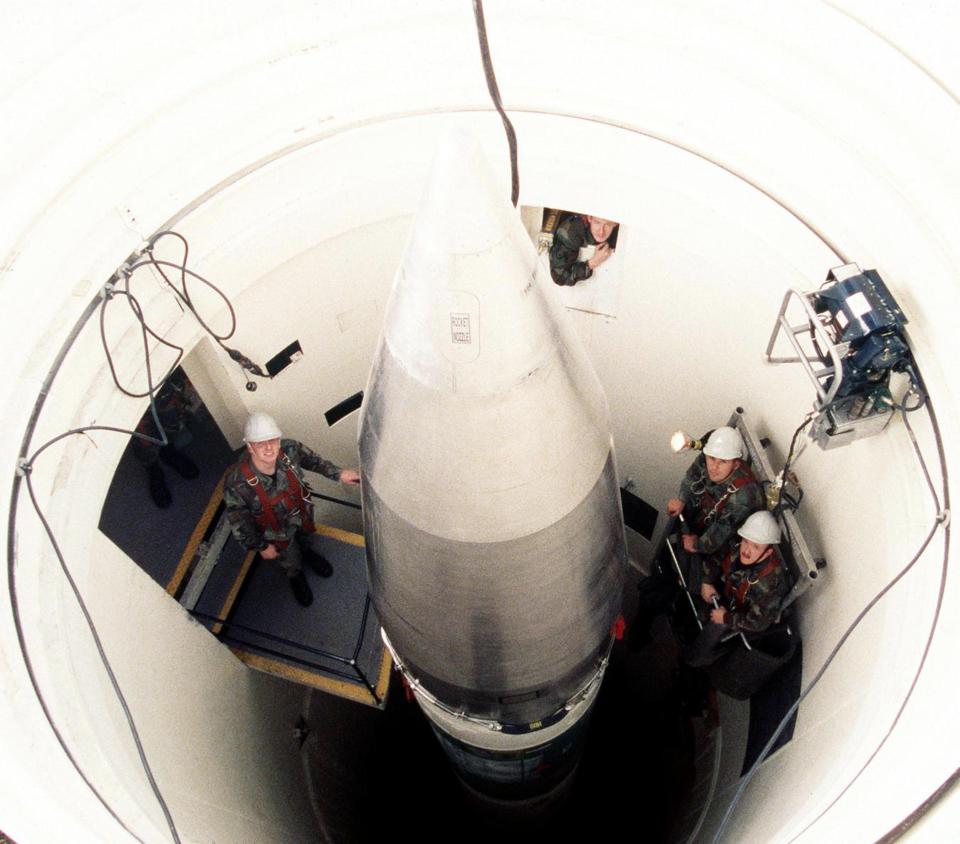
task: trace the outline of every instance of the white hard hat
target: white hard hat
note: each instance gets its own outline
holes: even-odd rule
[[[275,439],[281,437],[281,431],[274,418],[264,412],[254,412],[248,418],[244,427],[244,441],[248,443],[255,443]]]
[[[779,544],[781,535],[778,521],[769,511],[763,510],[751,514],[737,532],[742,537],[753,542],[764,545]]]
[[[743,441],[739,432],[731,427],[719,427],[712,432],[703,448],[704,454],[720,459],[734,459],[743,457]]]

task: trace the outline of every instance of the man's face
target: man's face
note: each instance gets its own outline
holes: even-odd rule
[[[732,472],[736,461],[733,459],[722,459],[706,455],[706,465],[709,478],[713,483],[719,483],[725,480]]]
[[[275,438],[269,440],[247,443],[248,449],[255,459],[261,463],[269,465],[275,463],[279,453],[280,445],[280,438]]]
[[[740,561],[745,565],[754,565],[765,557],[770,548],[770,544],[760,544],[741,537],[740,546]]]
[[[598,244],[606,242],[618,224],[615,222],[601,218],[588,215],[587,220],[592,236]]]

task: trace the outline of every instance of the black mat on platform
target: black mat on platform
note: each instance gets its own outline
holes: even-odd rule
[[[374,687],[378,678],[383,647],[379,634],[379,622],[370,604],[364,621],[364,608],[367,598],[364,548],[321,536],[321,550],[335,570],[331,578],[321,578],[305,566],[304,571],[314,595],[314,603],[305,609],[296,602],[286,577],[278,565],[263,561],[256,562],[248,574],[221,638],[232,646],[271,658],[292,666],[309,669],[320,668],[326,672],[353,681],[359,681],[356,672],[342,661],[352,659],[360,642],[357,665]]]
[[[200,476],[192,480],[183,479],[170,467],[164,466],[164,473],[174,502],[167,509],[158,508],[150,497],[146,470],[133,454],[132,447],[128,445],[119,463],[101,512],[99,529],[151,576],[156,582],[165,587],[174,573],[192,532],[199,520],[221,475],[235,458],[226,440],[209,415],[201,410],[191,422],[192,442],[182,449],[198,465]]]

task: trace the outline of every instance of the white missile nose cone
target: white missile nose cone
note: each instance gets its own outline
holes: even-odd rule
[[[511,224],[510,217],[517,213],[509,201],[509,184],[502,185],[492,170],[478,141],[463,129],[448,130],[440,139],[418,211],[418,232],[427,232],[448,252],[460,255],[486,252],[503,239]]]
[[[613,452],[604,393],[506,188],[497,181],[477,141],[457,131],[442,139],[384,315],[384,329],[365,393],[359,447],[365,482],[361,489],[371,596],[392,647],[411,675],[447,709],[505,723],[531,725],[560,712],[598,676],[620,604],[625,548]],[[467,745],[478,741],[473,729],[444,726],[437,715],[433,723]],[[490,730],[483,726],[479,746],[488,748]]]
[[[383,336],[367,386],[361,436],[361,455],[368,487],[396,508],[406,522],[450,539],[469,542],[513,538],[540,530],[573,511],[594,487],[607,462],[611,447],[605,395],[587,356],[562,307],[554,285],[505,189],[500,190],[478,142],[460,131],[445,136],[432,168],[385,314]],[[446,513],[438,520],[436,490],[441,490]],[[427,484],[410,484],[412,477]]]
[[[538,255],[509,198],[509,186],[498,182],[478,141],[463,131],[449,131],[441,141],[424,189],[408,245],[385,314],[384,334],[390,352],[414,378],[432,389],[489,395],[501,392],[552,363],[560,368],[567,356],[566,348],[579,342],[565,322],[559,300],[545,266],[537,279]],[[589,367],[585,379],[596,380]]]

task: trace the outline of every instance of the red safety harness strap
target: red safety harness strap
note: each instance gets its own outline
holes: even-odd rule
[[[315,532],[315,526],[311,517],[311,505],[308,497],[309,489],[301,482],[288,457],[284,454],[282,460],[288,482],[287,488],[272,496],[268,495],[246,459],[239,464],[248,484],[255,490],[261,505],[261,512],[253,515],[257,525],[265,530],[281,533],[282,528],[274,507],[282,502],[291,514],[302,512],[301,528],[304,532],[311,533]],[[275,545],[280,543],[273,541]],[[285,547],[285,542],[281,544]]]
[[[740,459],[736,459],[734,468],[731,473],[733,477],[726,487],[723,495],[718,499],[714,499],[710,493],[705,491],[700,502],[700,512],[704,514],[701,520],[700,529],[702,529],[721,512],[728,498],[737,491],[750,483],[755,483],[755,477],[751,469]]]
[[[724,577],[724,590],[727,601],[733,604],[733,608],[738,611],[742,611],[745,597],[751,586],[774,571],[781,563],[775,551],[770,560],[759,572],[755,578],[745,577],[739,584],[736,590],[733,589],[729,579],[729,573],[732,566],[732,550],[723,558],[722,565]]]

